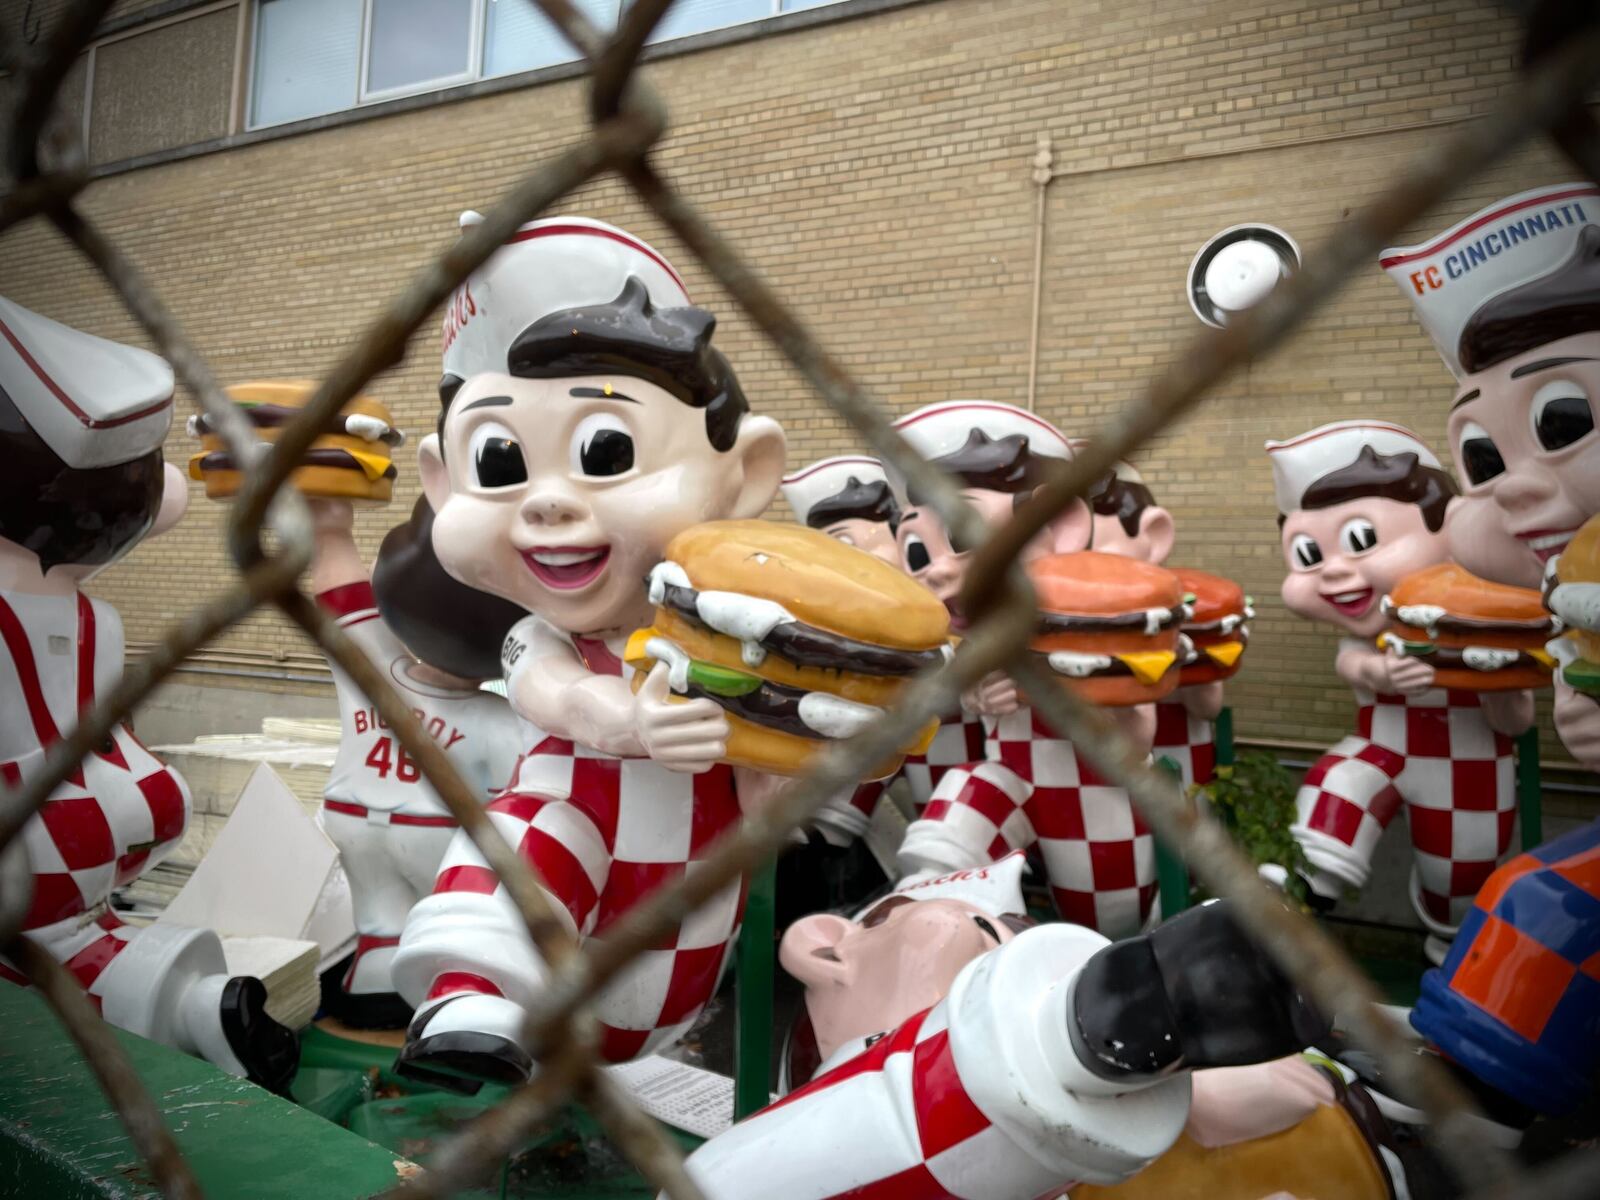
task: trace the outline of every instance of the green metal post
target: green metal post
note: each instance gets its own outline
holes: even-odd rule
[[[1180,857],[1171,851],[1158,837],[1155,843],[1158,884],[1163,919],[1169,918],[1189,907],[1190,895],[1190,879],[1186,866]],[[1171,758],[1163,757],[1158,762],[1159,766],[1181,782],[1181,770]]]
[[[1214,732],[1215,764],[1220,765],[1234,765],[1235,759],[1233,724],[1233,715],[1231,707],[1226,706],[1221,709],[1214,724]]]
[[[738,1120],[770,1104],[770,1063],[774,1005],[773,1000],[775,960],[774,929],[775,865],[770,862],[751,876],[738,948],[736,970],[736,1043],[734,1117]]]
[[[1516,746],[1517,764],[1517,782],[1520,817],[1522,850],[1530,850],[1542,843],[1542,793],[1540,777],[1540,757],[1538,729],[1535,725],[1517,738]]]

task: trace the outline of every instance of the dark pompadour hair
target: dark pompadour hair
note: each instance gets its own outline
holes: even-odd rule
[[[1377,497],[1415,504],[1420,508],[1428,529],[1435,533],[1442,527],[1450,500],[1458,494],[1456,484],[1448,473],[1439,468],[1423,465],[1415,452],[1382,455],[1370,445],[1364,445],[1354,463],[1320,477],[1307,488],[1302,498],[1301,508],[1308,510],[1330,507],[1359,497]],[[1280,513],[1280,528],[1284,519]]]
[[[1458,354],[1463,367],[1471,375],[1551,342],[1582,333],[1600,331],[1600,227],[1586,225],[1572,254],[1557,268],[1490,299],[1471,315],[1459,338]]]
[[[463,678],[477,680],[497,678],[501,675],[500,647],[511,626],[528,614],[521,607],[505,599],[465,585],[447,573],[435,555],[431,537],[434,514],[426,498],[419,498],[408,521],[391,529],[384,539],[372,572],[372,584],[380,613],[385,623],[413,655],[429,665]]]

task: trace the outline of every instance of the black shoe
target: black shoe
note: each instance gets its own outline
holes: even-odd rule
[[[1181,913],[1148,934],[1114,943],[1093,954],[1078,976],[1068,1019],[1074,1045],[1085,1067],[1104,1078],[1155,1077],[1173,1069],[1244,1065],[1293,1054],[1328,1033],[1329,1025],[1235,921],[1228,901],[1215,901]]]
[[[299,1065],[299,1042],[295,1032],[281,1025],[266,1013],[267,989],[259,979],[252,977],[233,977],[225,983],[220,1008],[222,1028],[231,1049],[245,1069],[249,1080],[270,1091],[286,1096]]]
[[[397,1057],[394,1069],[401,1076],[464,1095],[475,1095],[485,1082],[513,1086],[526,1083],[534,1066],[531,1056],[513,1041],[494,1034],[464,1030],[448,1031],[429,1035],[427,1028],[434,1016],[454,1002],[454,997],[430,1010],[408,1030],[407,1040]]]
[[[405,1028],[413,1014],[413,1008],[397,993],[349,993],[340,989],[327,996],[324,1001],[324,1008],[328,1014],[349,1028],[365,1030],[389,1030]]]

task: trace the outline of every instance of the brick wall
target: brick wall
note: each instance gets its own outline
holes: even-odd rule
[[[647,69],[673,113],[658,163],[754,261],[858,377],[896,410],[960,395],[1021,402],[1027,376],[1035,202],[1029,163],[1039,131],[1053,136],[1059,177],[1049,186],[1038,409],[1076,434],[1091,432],[1196,331],[1182,288],[1190,256],[1211,233],[1245,219],[1281,224],[1309,250],[1405,162],[1490,105],[1511,81],[1515,31],[1492,5],[1472,2],[1238,3],[1204,0],[932,0],[892,11],[659,60]],[[570,80],[359,123],[110,177],[96,184],[84,204],[146,269],[224,379],[318,374],[423,260],[453,239],[458,211],[490,204],[520,173],[581,136],[582,88]],[[1347,416],[1399,419],[1440,445],[1451,381],[1376,263],[1283,353],[1229,383],[1197,414],[1146,449],[1139,464],[1179,522],[1178,560],[1244,580],[1262,611],[1248,666],[1232,691],[1241,735],[1325,743],[1348,729],[1348,695],[1331,675],[1334,636],[1289,618],[1275,598],[1282,571],[1263,441]],[[857,443],[622,186],[606,181],[560,206],[626,225],[673,255],[698,301],[722,315],[719,334],[756,406],[786,424],[796,464]],[[124,610],[131,638],[146,638],[221,582],[221,510],[198,499],[181,528],[137,551],[96,586]],[[41,225],[0,238],[6,293],[53,316],[109,336],[138,339],[112,295]],[[1409,232],[1421,238],[1500,195],[1571,174],[1547,149],[1521,152]],[[373,387],[411,431],[426,431],[436,407],[437,341],[431,322],[405,363]],[[258,615],[221,639],[223,649],[304,651],[279,620]],[[416,477],[403,457],[400,502],[360,519],[367,551],[416,496]],[[193,449],[176,430],[168,452],[180,464]]]

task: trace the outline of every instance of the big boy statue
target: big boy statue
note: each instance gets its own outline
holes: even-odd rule
[[[690,870],[747,804],[759,804],[772,777],[719,764],[729,732],[723,710],[710,700],[672,702],[663,665],[635,693],[621,659],[627,637],[652,619],[645,579],[673,535],[709,519],[758,516],[775,495],[783,471],[784,433],[770,418],[753,416],[732,368],[711,342],[715,318],[691,304],[679,276],[658,251],[623,230],[581,218],[556,218],[527,224],[460,288],[445,317],[441,429],[421,444],[420,475],[435,516],[430,544],[446,570],[464,583],[518,603],[531,614],[508,633],[502,655],[510,704],[541,735],[531,739],[511,783],[487,808],[501,835],[539,872],[557,914],[576,937],[605,936],[606,927],[645,896]],[[464,834],[444,856],[434,892],[413,908],[391,967],[396,987],[417,1009],[399,1063],[412,1074],[463,1086],[524,1079],[532,1065],[523,1033],[548,975],[513,904]],[[736,881],[635,962],[595,1003],[604,1057],[623,1061],[687,1030],[714,991],[739,923],[743,887]]]
[[[1445,527],[1456,486],[1429,449],[1408,429],[1378,421],[1342,421],[1267,446],[1275,479],[1283,551],[1289,572],[1281,589],[1286,606],[1298,615],[1343,631],[1334,669],[1357,695],[1357,731],[1328,750],[1308,772],[1298,796],[1294,833],[1310,866],[1307,881],[1315,894],[1329,901],[1367,882],[1373,850],[1382,831],[1404,806],[1415,855],[1410,888],[1414,908],[1433,939],[1429,950],[1438,960],[1487,876],[1509,848],[1517,806],[1512,738],[1531,721],[1531,704],[1523,692],[1472,692],[1434,687],[1434,667],[1374,643],[1388,620],[1381,600],[1402,577],[1450,557]]]
[[[1267,959],[1242,937],[1224,905],[1204,905],[1148,935],[1110,945],[1088,930],[1059,922],[1037,927],[1024,915],[1020,880],[1024,856],[1015,852],[984,868],[909,880],[854,915],[814,914],[795,923],[783,939],[781,961],[805,986],[804,1006],[788,1041],[783,1099],[708,1142],[688,1160],[688,1170],[709,1196],[810,1200],[891,1195],[909,1200],[1033,1200],[1084,1182],[1097,1197],[1158,1198],[1173,1178],[1217,1200],[1257,1200],[1270,1195],[1345,1200],[1389,1200],[1386,1171],[1354,1122],[1336,1103],[1336,1086],[1300,1058],[1190,1073],[1194,1067],[1247,1063],[1291,1052],[1317,1033],[1317,1021]],[[1160,1175],[1099,1192],[1156,1159]]]
[[[1150,916],[1156,890],[1153,840],[1125,790],[1105,784],[1065,741],[1021,703],[1014,682],[998,673],[973,690],[966,703],[983,717],[986,733],[983,760],[948,770],[899,849],[902,872],[943,871],[982,866],[1011,850],[1038,844],[1049,876],[1053,898],[1063,916],[1112,937],[1136,933]],[[988,401],[950,401],[921,408],[895,421],[895,427],[921,455],[959,479],[964,496],[988,525],[999,526],[1071,452],[1067,437],[1043,418],[1014,406]],[[950,605],[957,628],[962,617],[955,606],[972,550],[950,534],[942,519],[903,481],[890,474],[903,503],[897,533],[903,566]],[[1077,500],[1062,511],[1023,552],[1023,560],[1084,550],[1090,543],[1093,518],[1088,506]],[[1110,710],[1131,737],[1147,751],[1155,734],[1153,705]]]
[[[1381,265],[1403,291],[1456,380],[1447,423],[1451,449],[1465,490],[1450,523],[1452,555],[1478,574],[1507,583],[1537,587],[1546,568],[1555,566],[1580,528],[1600,512],[1600,439],[1595,430],[1600,394],[1600,186],[1573,182],[1521,192],[1473,214],[1428,243],[1385,251]],[[1486,882],[1442,968],[1428,973],[1411,1022],[1455,1062],[1531,1111],[1562,1112],[1590,1097],[1600,1065],[1600,990],[1591,968],[1600,950],[1600,823],[1591,823],[1506,863]],[[1569,684],[1556,672],[1556,729],[1574,758],[1600,771],[1600,701]]]
[[[82,333],[0,298],[0,700],[0,775],[7,789],[21,787],[42,770],[48,751],[122,679],[124,632],[116,609],[83,593],[82,584],[142,540],[171,528],[187,509],[187,485],[176,469],[163,463],[162,445],[173,415],[173,376],[168,364],[150,353]],[[50,952],[74,975],[106,1021],[205,1058],[225,1070],[277,1090],[286,1087],[299,1060],[296,1038],[265,1013],[266,989],[256,978],[228,976],[220,940],[212,930],[160,923],[140,928],[123,924],[109,906],[111,892],[158,864],[181,841],[190,811],[190,792],[181,776],[154,756],[124,722],[59,784],[20,833],[32,868],[33,899],[23,935]],[[26,979],[0,959],[0,977],[23,983]]]

